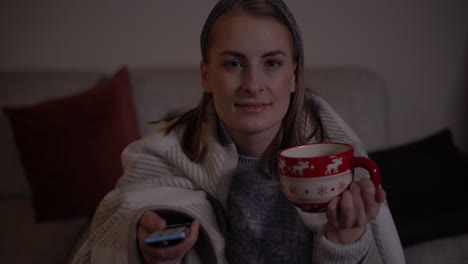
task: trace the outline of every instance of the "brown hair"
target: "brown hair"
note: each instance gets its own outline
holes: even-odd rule
[[[296,88],[291,97],[288,110],[282,121],[281,129],[267,150],[267,154],[271,156],[279,149],[306,143],[315,135],[319,141],[323,141],[326,135],[318,112],[312,105],[306,105],[304,81],[304,56],[301,36],[294,19],[286,5],[280,0],[269,1],[265,0],[239,0],[225,1],[221,0],[212,10],[205,24],[201,37],[201,47],[203,60],[207,63],[207,56],[211,40],[210,37],[210,30],[218,17],[229,12],[244,12],[252,16],[270,18],[274,19],[287,26],[290,30],[294,49],[293,54],[294,61],[297,65],[295,71]],[[166,131],[168,133],[178,126],[186,125],[185,130],[183,133],[182,146],[184,152],[190,159],[196,162],[200,162],[204,157],[206,153],[206,149],[204,136],[206,132],[203,124],[206,120],[206,114],[208,107],[212,104],[213,98],[211,94],[205,92],[199,105],[195,108],[178,117],[176,121],[170,125]],[[304,122],[312,122],[314,128],[311,134],[306,135]],[[272,158],[272,166],[276,163],[276,159]]]

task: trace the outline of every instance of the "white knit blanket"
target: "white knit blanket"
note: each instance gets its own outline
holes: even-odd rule
[[[73,263],[141,263],[137,247],[136,234],[137,221],[144,211],[153,210],[184,215],[200,221],[201,229],[198,243],[203,244],[190,251],[184,259],[184,263],[227,263],[224,253],[224,239],[219,229],[214,211],[206,196],[210,196],[218,200],[226,208],[228,192],[233,172],[237,165],[237,154],[234,144],[223,145],[219,144],[216,116],[212,110],[207,123],[207,157],[200,163],[193,163],[183,152],[180,145],[181,129],[175,130],[167,135],[162,132],[163,123],[156,128],[155,132],[129,145],[122,154],[124,173],[114,189],[103,200],[97,210],[92,223],[90,236],[75,257]],[[375,245],[368,252],[364,263],[404,263],[403,251],[389,210],[386,205],[382,205],[380,214],[370,225]],[[312,96],[308,99],[317,103],[330,141],[346,143],[354,146],[356,156],[367,156],[359,139],[332,108],[320,97]],[[318,234],[326,221],[324,214],[310,214],[296,210],[308,228]],[[366,175],[357,175],[356,180]]]

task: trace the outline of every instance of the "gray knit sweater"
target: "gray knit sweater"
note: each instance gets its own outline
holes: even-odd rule
[[[252,263],[287,264],[296,263],[311,264],[313,233],[305,227],[292,204],[283,195],[278,177],[273,177],[266,169],[269,163],[269,159],[253,158],[240,156],[237,169],[234,174],[230,190],[228,202],[228,226],[226,254],[230,264],[247,264]]]
[[[103,200],[99,206],[93,219],[90,235],[75,257],[73,263],[141,263],[136,241],[136,232],[137,222],[144,211],[153,210],[163,213],[180,214],[200,221],[201,231],[197,244],[184,258],[183,263],[228,263],[225,252],[225,238],[210,200],[216,200],[227,212],[230,187],[234,173],[238,165],[238,156],[234,143],[221,144],[214,108],[210,111],[207,123],[207,155],[201,163],[194,163],[183,153],[180,143],[182,130],[175,130],[166,136],[160,126],[153,133],[129,145],[122,154],[124,173],[114,189]],[[323,233],[323,227],[326,222],[325,214],[309,214],[296,209],[297,214],[306,228],[315,234],[311,248],[313,255],[313,263],[405,263],[398,236],[390,213],[386,205],[382,205],[379,216],[369,225],[363,237],[353,244],[343,245],[334,244],[326,239]],[[358,156],[366,155],[361,143],[352,131],[328,104],[323,99],[313,96],[309,98],[317,104],[330,140],[352,144]]]

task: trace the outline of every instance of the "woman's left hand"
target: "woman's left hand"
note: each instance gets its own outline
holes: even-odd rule
[[[344,191],[340,197],[336,197],[329,202],[326,214],[328,221],[326,227],[326,235],[327,239],[335,243],[344,244],[355,242],[357,240],[364,234],[367,223],[368,223],[377,216],[380,210],[380,205],[386,198],[386,192],[380,187],[376,190],[371,180],[367,178],[365,178],[360,181],[352,183],[349,189]]]

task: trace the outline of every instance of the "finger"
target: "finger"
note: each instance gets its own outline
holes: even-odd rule
[[[341,199],[340,197],[335,197],[328,203],[327,208],[326,214],[328,222],[328,223],[337,228],[338,228],[340,224],[338,220],[339,218],[339,216],[338,205]]]
[[[353,204],[354,219],[352,219],[352,227],[361,227],[366,225],[369,220],[369,219],[366,213],[366,210],[364,202],[362,196],[363,195],[362,190],[360,184],[351,185],[350,192],[352,196]]]
[[[149,248],[145,251],[143,255],[145,259],[147,262],[145,263],[177,263],[179,257],[178,253],[173,250],[171,245],[171,247],[159,248]],[[181,255],[180,259],[184,256],[182,255]]]
[[[386,199],[386,194],[385,190],[381,187],[379,187],[376,192],[376,198],[375,198],[378,203],[383,203]]]
[[[371,217],[372,213],[380,206],[375,199],[375,189],[374,185],[370,180],[366,178],[361,180],[360,183],[362,191],[362,197],[364,201],[364,206],[365,204],[367,214]]]
[[[353,198],[351,193],[350,190],[345,190],[342,195],[342,198],[339,205],[340,216],[339,220],[341,228],[342,227],[347,228],[352,228],[355,217],[353,202]],[[355,186],[356,183],[351,184]]]
[[[198,238],[200,224],[198,220],[196,220],[192,222],[189,229],[188,228],[188,232],[186,240],[190,246],[191,247],[195,244]]]
[[[364,201],[365,209],[367,215],[369,219],[369,220],[374,218],[378,213],[381,204],[376,201],[376,191],[374,185],[370,180],[371,179],[364,179],[360,181],[360,183],[362,191],[362,196]]]
[[[145,239],[149,236],[154,232],[159,230],[163,230],[166,226],[166,220],[161,217],[156,213],[152,211],[146,211],[142,215],[138,224],[137,237],[138,245],[143,256],[146,262],[147,263],[151,263],[154,258],[155,253],[155,249],[147,245],[146,244]]]
[[[193,247],[196,242],[198,238],[199,230],[199,222],[196,220],[192,222],[192,223],[187,231],[186,237],[180,242],[172,246],[167,247],[159,249],[156,251],[154,251],[155,257],[162,260],[173,260],[177,261],[182,259],[189,250]]]
[[[154,261],[158,261],[158,263],[162,263],[166,261],[175,261],[180,258],[180,259],[184,256],[185,252],[177,246],[182,242],[178,243],[178,244],[171,246],[159,248],[152,247],[145,244],[142,248],[142,252],[144,257],[148,264]]]

